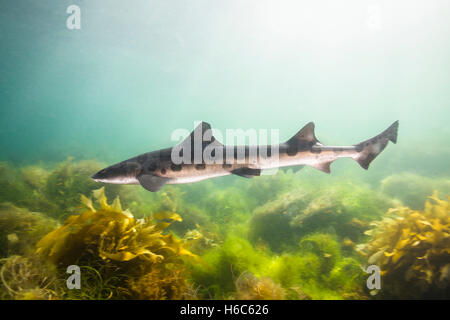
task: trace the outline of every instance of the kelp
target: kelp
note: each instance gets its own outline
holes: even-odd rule
[[[178,214],[167,211],[156,213],[153,218],[135,219],[129,211],[122,209],[120,201],[117,197],[112,204],[108,204],[104,189],[93,190],[93,195],[100,207],[96,209],[91,199],[82,195],[82,201],[87,209],[82,214],[70,216],[61,227],[48,234],[37,243],[36,252],[41,258],[63,268],[73,264],[81,266],[87,266],[94,270],[92,275],[97,281],[97,289],[108,288],[102,292],[94,292],[82,298],[133,298],[178,299],[187,285],[184,264],[182,257],[197,257],[184,247],[183,241],[163,232],[173,221],[182,220]],[[83,290],[83,285],[80,293],[70,289],[68,295],[78,294],[72,298],[79,298]],[[139,282],[147,283],[151,280],[154,284],[150,289]],[[177,286],[177,290],[173,290],[173,286]]]
[[[376,227],[366,233],[372,237],[369,242],[359,246],[359,251],[368,257],[367,263],[379,266],[381,270],[382,287],[379,296],[391,298],[444,298],[449,296],[450,288],[450,197],[446,200],[439,199],[436,192],[426,201],[424,210],[414,210],[407,207],[401,207],[390,209],[383,220],[372,224]]]

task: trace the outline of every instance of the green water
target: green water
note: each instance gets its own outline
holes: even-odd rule
[[[167,186],[159,193],[151,194],[137,186],[105,186],[108,198],[119,195],[123,205],[140,217],[162,210],[175,210],[185,223],[168,230],[182,239],[189,230],[197,229],[215,239],[216,245],[194,252],[215,266],[216,273],[201,271],[194,262],[188,279],[194,286],[201,285],[200,298],[249,297],[238,293],[239,283],[229,275],[221,278],[218,274],[235,264],[236,275],[250,273],[260,279],[266,277],[287,291],[282,298],[372,298],[363,281],[341,277],[338,271],[351,258],[349,265],[367,265],[366,259],[342,244],[349,237],[355,245],[371,240],[364,232],[370,227],[345,229],[351,219],[368,222],[382,219],[389,208],[402,205],[422,211],[426,199],[435,189],[444,201],[450,193],[449,143],[450,91],[450,6],[447,1],[349,1],[344,4],[333,1],[153,1],[10,1],[2,0],[0,8],[0,185],[0,200],[63,222],[68,215],[78,213],[75,209],[80,194],[90,195],[92,190],[103,185],[90,181],[88,177],[100,168],[149,151],[172,146],[171,135],[175,129],[193,130],[195,121],[208,121],[214,129],[277,129],[281,141],[287,140],[309,121],[315,122],[317,138],[325,145],[351,145],[373,137],[396,120],[400,122],[398,144],[389,144],[366,172],[350,159],[342,159],[333,164],[331,176],[312,168],[249,180],[235,175],[189,185]],[[333,217],[344,212],[344,220],[324,217],[312,220],[302,232],[292,226],[299,217],[319,210],[321,205]],[[26,251],[7,249],[13,234],[20,235],[22,226],[9,230],[4,222],[0,245],[4,257]],[[316,234],[334,239],[337,248],[305,254],[301,243],[326,241]],[[66,8],[74,4],[81,8],[81,30],[68,30]],[[296,276],[282,280],[282,265],[299,266],[288,272]],[[30,166],[46,169],[37,183],[37,173],[23,173]],[[449,298],[449,291],[435,291],[432,285],[430,296]],[[254,261],[236,263],[246,258],[235,255],[246,249]],[[302,274],[309,263],[318,274]],[[323,260],[323,254],[337,260],[328,266]],[[444,263],[432,270],[444,276]],[[262,227],[273,222],[275,233]],[[335,288],[351,283],[343,292]],[[293,293],[294,288],[302,287],[300,295]],[[302,201],[292,199],[303,192]],[[90,165],[83,164],[83,160],[96,161]],[[401,291],[396,297],[410,297]]]

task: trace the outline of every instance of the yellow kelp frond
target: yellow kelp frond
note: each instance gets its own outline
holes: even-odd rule
[[[100,204],[101,208],[107,210],[112,208],[108,205],[107,200],[105,193],[104,187],[99,188],[101,189],[94,190],[92,191],[93,195],[93,196],[97,201]]]
[[[386,293],[391,290],[389,295],[403,297],[410,292],[420,292],[424,295],[433,294],[440,290],[450,290],[450,285],[447,275],[442,273],[450,267],[450,197],[446,200],[442,200],[437,197],[437,191],[427,201],[423,211],[410,209],[406,206],[388,210],[389,216],[379,222],[371,232],[371,241],[358,247],[360,252],[368,256],[368,262],[379,266],[385,281],[390,288],[381,291]],[[410,290],[409,286],[416,286],[421,290]]]
[[[140,219],[134,219],[133,215],[127,210],[123,211],[119,198],[116,198],[112,204],[108,204],[104,188],[93,191],[93,196],[98,204],[99,208],[95,207],[91,199],[81,196],[81,202],[88,208],[83,214],[70,216],[63,225],[48,234],[36,244],[36,252],[40,257],[57,265],[63,267],[73,264],[96,269],[103,282],[110,286],[115,283],[121,287],[128,285],[133,286],[119,290],[111,289],[109,296],[103,296],[102,292],[84,293],[90,297],[115,298],[134,295],[140,298],[176,298],[187,288],[185,277],[180,276],[185,270],[182,256],[198,258],[186,249],[184,241],[177,239],[174,235],[164,232],[171,222],[157,222],[153,218],[175,221],[181,221],[181,217],[173,212],[162,212],[154,214],[152,218]],[[153,293],[136,291],[143,290],[150,278],[156,283],[152,286],[161,286]],[[179,286],[175,289],[169,289],[175,284]],[[141,285],[140,281],[146,283]]]
[[[92,200],[83,195],[81,195],[81,200],[82,204],[83,204],[89,209],[93,212],[95,212],[96,211],[93,206]]]
[[[95,246],[100,257],[104,259],[109,259],[119,261],[128,261],[140,256],[154,263],[168,257],[166,252],[171,252],[176,255],[193,255],[183,247],[183,243],[170,235],[164,235],[160,233],[171,223],[156,223],[151,219],[135,220],[129,212],[122,210],[120,201],[117,197],[112,205],[108,204],[103,187],[92,192],[100,206],[98,210],[94,208],[92,202],[89,198],[82,196],[82,202],[89,210],[77,216],[70,216],[61,227],[55,230],[42,239],[37,245],[37,252],[47,256],[52,262],[68,262],[73,257],[79,257],[87,247]],[[159,219],[169,219],[180,222],[181,217],[176,213],[165,211],[152,215]]]
[[[160,220],[168,219],[170,220],[182,222],[182,218],[176,213],[168,211],[163,211],[153,214],[153,217]]]

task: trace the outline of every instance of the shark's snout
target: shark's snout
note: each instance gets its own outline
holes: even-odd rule
[[[97,182],[104,182],[101,180],[105,180],[107,179],[106,170],[104,169],[101,170],[91,176],[92,179]]]
[[[137,182],[136,178],[137,170],[135,170],[135,165],[132,163],[127,164],[127,163],[122,162],[103,169],[92,175],[91,177],[94,181],[98,182],[118,184],[133,184]]]
[[[91,180],[92,179],[96,181],[101,178],[100,177],[100,176],[98,172],[94,174],[91,176]]]

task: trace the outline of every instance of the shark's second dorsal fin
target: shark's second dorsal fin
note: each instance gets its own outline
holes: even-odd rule
[[[314,129],[314,124],[313,122],[309,122],[308,124],[304,126],[301,130],[286,142],[287,144],[291,146],[306,145],[313,145],[319,142],[315,136]]]

